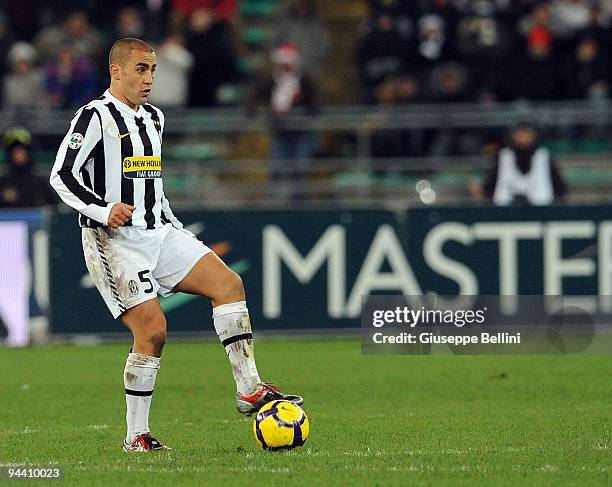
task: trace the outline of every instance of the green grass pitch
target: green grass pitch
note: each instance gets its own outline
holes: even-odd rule
[[[124,429],[123,364],[129,345],[77,346],[0,350],[0,463],[63,466],[64,478],[58,485],[429,485],[610,485],[612,481],[612,440],[611,436],[612,362],[608,356],[361,356],[358,340],[268,339],[255,344],[261,376],[303,395],[311,424],[311,435],[303,448],[289,452],[266,452],[259,449],[252,436],[251,421],[235,412],[233,382],[223,349],[217,342],[167,343],[158,378],[151,416],[152,431],[174,451],[129,456],[121,451]]]

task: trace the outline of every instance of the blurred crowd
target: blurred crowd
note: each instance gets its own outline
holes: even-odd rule
[[[609,99],[612,74],[610,59],[612,0],[369,0],[370,16],[362,25],[357,54],[362,92],[362,102],[383,106],[438,102],[442,103],[469,102],[490,106],[500,102],[533,102],[582,99],[597,103]],[[454,156],[481,153],[494,155],[504,135],[495,131],[447,129],[434,130],[381,129],[372,136],[372,155],[379,158],[417,156]],[[572,137],[590,135],[584,132],[564,135]]]
[[[470,101],[487,102],[519,100],[599,99],[609,97],[611,75],[609,53],[611,34],[612,0],[369,0],[371,15],[363,25],[358,48],[358,62],[364,102],[386,104],[429,101],[444,102]]]
[[[318,68],[330,45],[328,32],[318,15],[316,0],[292,0],[276,3],[271,19],[275,27],[262,47],[264,61],[261,69],[248,72],[241,68],[240,57],[248,47],[242,36],[245,32],[237,11],[240,6],[236,0],[118,0],[109,5],[97,0],[65,1],[20,0],[4,2],[0,8],[0,75],[2,79],[1,109],[74,109],[88,102],[108,87],[108,53],[115,39],[126,37],[142,38],[153,44],[157,57],[155,88],[150,97],[150,102],[164,108],[183,107],[211,107],[228,102],[233,87],[244,87],[242,97],[232,101],[245,103],[253,114],[260,106],[270,114],[271,131],[270,148],[270,178],[279,184],[287,178],[298,185],[308,168],[315,145],[313,133],[285,128],[284,118],[295,109],[314,113],[317,102],[317,83],[314,78],[322,75]],[[33,165],[16,163],[12,172],[12,147],[6,146],[5,151],[12,179],[0,182],[0,206],[21,205],[18,184]],[[286,160],[298,161],[297,167],[286,167]]]
[[[156,49],[158,64],[155,89],[152,93],[151,102],[166,107],[210,107],[224,102],[224,87],[250,81],[240,66],[240,51],[243,47],[237,17],[237,0],[118,0],[108,4],[99,0],[67,1],[21,0],[3,2],[0,12],[0,75],[2,79],[1,108],[75,108],[87,102],[107,86],[107,54],[113,42],[120,37],[139,37],[151,42]],[[315,73],[328,45],[327,34],[316,13],[315,0],[292,0],[279,9],[276,23],[279,27],[271,40],[274,46],[291,41],[299,50],[303,65]]]
[[[367,0],[370,12],[355,40],[357,51],[356,61],[362,87],[361,102],[382,104],[397,104],[430,101],[444,102],[467,101],[489,102],[516,100],[601,99],[609,96],[611,72],[608,52],[611,40],[612,0]],[[67,1],[21,0],[4,2],[0,10],[0,74],[3,78],[1,107],[70,108],[82,105],[104,88],[107,78],[106,57],[110,46],[119,37],[141,37],[155,43],[159,63],[157,86],[150,101],[163,106],[211,107],[223,101],[222,87],[246,81],[239,54],[243,50],[237,0],[117,0],[110,7],[100,0]],[[329,32],[317,13],[317,0],[290,0],[279,3],[270,47],[291,42],[299,51],[301,69],[317,78],[326,76],[320,72],[321,60],[330,52]]]
[[[0,4],[0,109],[51,108],[75,109],[95,97],[108,86],[107,58],[112,42],[121,37],[138,37],[150,41],[156,49],[158,68],[150,101],[164,108],[205,107],[242,102],[252,111],[264,106],[270,117],[270,176],[274,192],[293,198],[305,181],[314,153],[326,155],[313,133],[291,127],[289,115],[296,110],[315,115],[323,84],[335,75],[329,31],[318,11],[326,3],[318,0],[118,0],[108,3],[97,0],[8,0]],[[532,101],[582,99],[597,101],[609,98],[612,72],[610,59],[612,0],[362,0],[370,9],[351,41],[361,88],[353,100],[383,106],[433,102],[475,102],[483,104],[520,100]],[[376,158],[497,154],[504,133],[450,129],[372,129],[370,155]],[[273,4],[272,27],[262,48],[265,61],[261,70],[249,70],[244,67],[249,40],[238,10],[258,2]],[[247,86],[242,97],[231,97],[232,87]],[[4,196],[14,197],[16,186],[12,181]],[[327,56],[327,73],[320,67]],[[22,170],[17,158],[16,173]]]
[[[238,77],[233,39],[229,23],[236,10],[236,0],[171,0],[116,1],[109,4],[99,1],[79,1],[46,2],[34,0],[24,0],[17,2],[7,2],[0,16],[0,42],[3,47],[0,51],[3,80],[2,106],[8,108],[29,107],[74,108],[86,103],[108,85],[107,58],[110,47],[117,38],[126,37],[144,38],[155,44],[158,55],[160,89],[153,91],[160,103],[169,106],[214,106],[216,90],[221,83],[232,81]]]

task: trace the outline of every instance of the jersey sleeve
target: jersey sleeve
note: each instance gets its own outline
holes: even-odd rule
[[[86,162],[90,159],[92,153],[96,146],[102,139],[102,128],[95,109],[86,107],[78,111],[71,123],[70,128],[59,148],[50,176],[50,184],[64,202],[80,213],[104,225],[108,225],[108,220],[113,203],[108,203],[99,195],[85,185],[82,177],[81,170]],[[105,161],[96,161],[97,164],[105,164]]]
[[[160,131],[160,139],[163,135],[163,134],[165,126],[165,117],[162,111],[161,110],[157,110],[158,114],[159,117],[161,130]]]
[[[168,200],[163,193],[161,203],[161,217],[163,222],[172,224],[175,228],[179,229],[183,228],[183,225],[174,214],[171,208]],[[162,137],[165,125],[165,118],[162,110],[156,108],[155,111],[160,122],[160,138]]]

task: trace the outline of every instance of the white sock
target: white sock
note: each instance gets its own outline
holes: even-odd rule
[[[150,406],[156,378],[160,362],[160,358],[134,353],[129,353],[126,362],[124,373],[124,380],[127,408],[126,420],[127,426],[127,433],[126,440],[129,444],[135,439],[137,435],[150,432],[148,422]]]
[[[256,391],[258,386],[261,381],[255,363],[252,332],[248,311],[245,300],[239,302],[221,305],[213,308],[213,317],[215,330],[227,353],[230,362],[238,393],[242,395],[250,395]]]

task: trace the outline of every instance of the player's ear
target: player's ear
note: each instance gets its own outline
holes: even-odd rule
[[[112,63],[114,64],[110,64],[109,69],[110,74],[111,78],[116,80],[120,80],[121,76],[121,67],[117,64]]]

